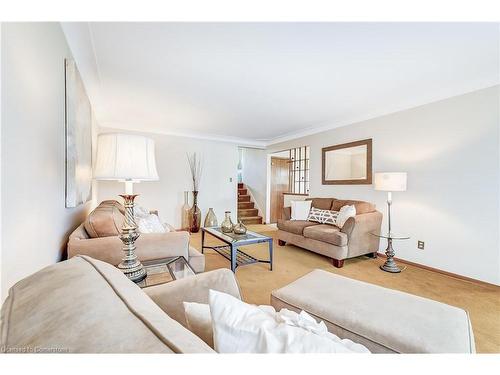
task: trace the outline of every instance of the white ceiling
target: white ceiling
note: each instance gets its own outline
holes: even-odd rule
[[[90,96],[100,126],[171,134],[192,135],[209,138],[222,138],[244,144],[263,145],[326,129],[344,125],[498,84],[499,80],[499,24],[492,23],[197,23],[63,23],[64,30]]]

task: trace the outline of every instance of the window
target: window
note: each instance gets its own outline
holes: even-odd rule
[[[289,188],[291,193],[300,194],[309,194],[309,185],[310,181],[309,174],[310,170],[309,165],[309,156],[310,150],[309,146],[304,146],[289,150]]]

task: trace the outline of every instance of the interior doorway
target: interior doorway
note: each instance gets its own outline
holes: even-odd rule
[[[309,166],[309,157],[310,149],[308,145],[278,152],[267,155],[268,159],[267,170],[266,218],[266,222],[273,224],[282,218],[283,206],[289,206],[291,200],[304,200],[309,194],[310,179]]]

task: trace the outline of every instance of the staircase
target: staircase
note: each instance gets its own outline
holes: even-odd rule
[[[243,224],[262,224],[262,217],[258,215],[258,209],[254,207],[254,202],[252,202],[249,194],[243,183],[238,183],[238,211],[237,215],[239,220],[241,220]]]

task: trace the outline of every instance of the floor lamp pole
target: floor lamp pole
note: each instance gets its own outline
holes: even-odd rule
[[[392,192],[388,192],[387,202],[388,206],[388,232],[390,235],[391,231],[391,214],[392,196]]]
[[[387,239],[388,243],[387,248],[385,252],[386,256],[386,260],[384,264],[380,268],[385,271],[393,273],[398,273],[402,271],[396,264],[393,258],[395,254],[394,250],[392,246],[392,239],[393,241],[391,230],[391,213],[392,197],[392,193],[388,191],[387,205],[388,203],[388,228]]]

